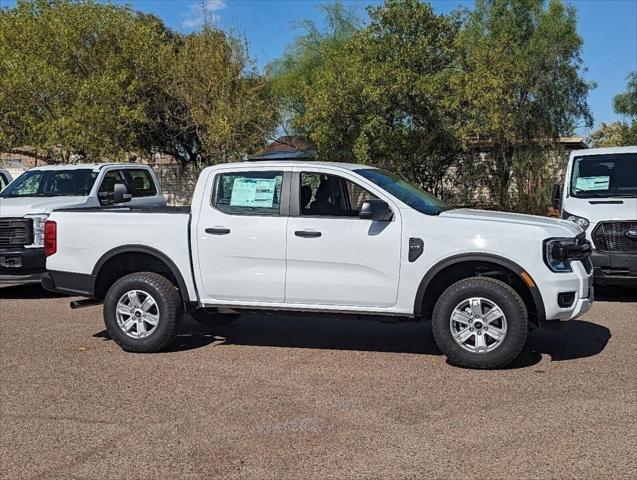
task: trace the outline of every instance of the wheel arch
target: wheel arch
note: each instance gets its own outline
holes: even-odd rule
[[[545,306],[539,288],[528,272],[515,262],[506,258],[494,254],[482,253],[466,253],[452,256],[439,262],[429,269],[420,282],[414,302],[414,316],[430,318],[437,298],[430,298],[437,290],[444,290],[452,283],[467,276],[461,276],[443,287],[435,281],[446,281],[445,272],[451,273],[454,269],[459,270],[464,266],[469,267],[477,265],[495,265],[507,270],[515,275],[513,287],[523,298],[534,314],[538,322],[545,319]],[[493,272],[488,272],[483,276],[493,276],[487,274]],[[529,280],[532,286],[528,284]]]
[[[96,298],[102,297],[104,287],[99,280],[103,279],[104,268],[110,266],[115,257],[134,254],[140,254],[153,258],[157,261],[162,263],[174,278],[174,282],[179,289],[183,301],[185,302],[188,297],[188,290],[187,285],[177,265],[164,253],[154,248],[143,245],[124,245],[112,249],[106,252],[98,261],[94,267],[92,275],[95,280],[94,291]],[[133,273],[132,271],[127,273]]]

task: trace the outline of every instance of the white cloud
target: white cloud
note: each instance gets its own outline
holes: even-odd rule
[[[226,7],[225,0],[199,0],[191,3],[188,10],[184,15],[184,19],[181,24],[182,28],[192,30],[200,29],[206,22],[215,23],[221,18],[218,12]]]

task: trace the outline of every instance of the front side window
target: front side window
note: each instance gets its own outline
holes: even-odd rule
[[[606,197],[637,197],[637,153],[624,153],[619,154],[595,155],[576,157],[573,164],[570,193],[573,197],[583,198]]]
[[[357,217],[364,200],[375,199],[374,195],[355,183],[347,179],[333,175],[328,175],[319,173],[303,172],[300,178],[300,201],[301,215],[316,216],[334,216]]]
[[[5,178],[5,175],[1,173],[0,174],[0,191],[2,191],[8,184],[9,183],[7,178]]]
[[[65,196],[85,196],[89,194],[96,178],[97,174],[89,169],[76,169],[72,170],[35,170],[27,171],[19,177],[8,187],[0,193],[1,197],[42,197]]]
[[[356,173],[374,183],[390,194],[421,213],[432,215],[437,215],[446,210],[451,208],[441,200],[428,193],[419,187],[412,184],[404,180],[397,176],[379,169],[372,169],[368,168],[355,170]]]
[[[249,215],[280,215],[282,185],[283,181],[283,172],[276,171],[274,172],[242,172],[222,173],[217,175],[212,202],[214,206],[225,213]]]

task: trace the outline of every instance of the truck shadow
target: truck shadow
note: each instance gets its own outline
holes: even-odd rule
[[[35,284],[13,285],[6,285],[0,286],[0,301],[3,299],[26,300],[33,300],[51,298],[60,298],[65,297],[65,295],[48,292],[40,284],[34,283]]]
[[[220,327],[205,327],[187,318],[177,339],[165,352],[175,352],[205,347],[214,343],[215,346],[232,345],[267,347],[323,349],[420,354],[438,356],[442,354],[434,342],[430,322],[390,324],[330,317],[304,317],[245,315],[236,324]],[[548,355],[552,361],[563,361],[594,356],[603,351],[611,337],[610,329],[585,320],[572,320],[559,332],[536,330],[531,332],[521,355],[505,369],[516,369],[530,367],[540,362],[543,355]]]

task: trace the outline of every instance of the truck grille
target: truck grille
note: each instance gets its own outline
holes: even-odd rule
[[[32,244],[33,242],[33,236],[32,219],[18,218],[0,218],[0,247],[4,248],[11,247],[19,247]]]
[[[637,233],[637,221],[626,221],[622,222],[603,222],[598,225],[593,232],[592,235],[596,248],[600,251],[607,252],[630,253],[637,253],[637,240],[632,232]]]

